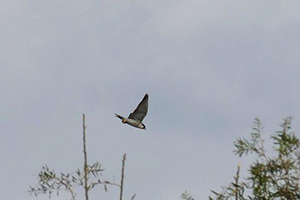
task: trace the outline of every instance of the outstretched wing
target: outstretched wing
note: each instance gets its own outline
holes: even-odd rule
[[[132,119],[142,122],[142,121],[147,114],[148,108],[148,99],[149,95],[147,94],[146,93],[144,97],[137,107],[128,117],[130,119]]]

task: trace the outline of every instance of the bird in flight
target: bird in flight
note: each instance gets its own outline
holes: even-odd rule
[[[146,93],[144,97],[137,107],[133,112],[129,114],[128,118],[126,118],[115,113],[115,116],[120,119],[121,119],[122,123],[131,125],[131,126],[142,129],[146,130],[146,126],[142,123],[143,120],[147,114],[148,108],[148,101],[149,95],[147,94]]]

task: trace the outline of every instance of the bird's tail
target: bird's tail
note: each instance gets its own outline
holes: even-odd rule
[[[115,113],[115,117],[116,117],[122,120],[123,124],[124,123],[126,122],[126,118],[123,117]]]

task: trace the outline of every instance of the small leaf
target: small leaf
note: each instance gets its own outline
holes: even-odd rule
[[[136,194],[134,194],[131,199],[132,200],[135,198]]]

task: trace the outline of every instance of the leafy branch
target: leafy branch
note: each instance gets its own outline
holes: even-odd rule
[[[239,182],[239,167],[237,173],[238,174],[234,177],[235,181],[228,187],[222,187],[222,192],[219,193],[212,191],[215,195],[217,199],[237,199],[241,200],[248,199],[250,200],[255,199],[260,199],[264,200],[271,199],[300,199],[300,145],[299,140],[291,130],[291,125],[292,117],[283,118],[283,122],[280,126],[282,130],[274,132],[276,133],[270,137],[273,142],[273,149],[278,156],[267,156],[264,144],[264,140],[261,133],[263,128],[260,120],[256,117],[254,124],[253,131],[250,135],[250,139],[239,138],[234,144],[236,148],[235,153],[241,157],[249,153],[253,153],[259,158],[248,168],[249,174],[246,179],[250,183]],[[245,190],[248,190],[248,194],[245,198]]]
[[[54,191],[58,196],[61,191],[69,193],[71,196],[71,200],[75,200],[76,196],[75,187],[78,186],[83,187],[85,192],[85,199],[88,200],[89,198],[89,191],[93,189],[96,185],[103,185],[106,193],[108,189],[107,186],[117,186],[120,190],[120,200],[122,200],[123,194],[123,189],[125,173],[125,168],[126,154],[123,155],[121,174],[121,179],[120,183],[116,183],[101,179],[102,173],[105,170],[101,168],[101,163],[97,162],[92,165],[88,165],[87,159],[86,138],[86,131],[85,116],[83,113],[83,145],[84,163],[83,170],[77,169],[75,173],[56,173],[53,169],[49,169],[47,165],[43,166],[41,170],[38,175],[38,183],[35,187],[29,186],[29,191],[30,195],[34,194],[36,197],[40,194],[48,194],[50,199]],[[137,196],[134,194],[131,199],[132,200]]]

